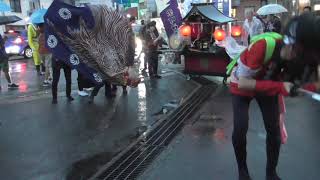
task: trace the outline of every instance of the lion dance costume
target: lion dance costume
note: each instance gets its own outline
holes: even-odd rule
[[[128,18],[104,5],[100,5],[81,7],[77,7],[58,1],[53,1],[44,18],[46,26],[46,37],[47,45],[55,58],[65,62],[68,65],[78,70],[82,75],[96,84],[99,84],[107,81],[113,84],[121,85],[136,86],[139,82],[138,76],[130,74],[132,71],[129,67],[133,65],[134,57],[134,37],[132,29],[129,25]]]

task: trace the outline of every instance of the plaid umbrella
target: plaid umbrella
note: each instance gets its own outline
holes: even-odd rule
[[[97,84],[101,83],[105,80],[115,84],[124,85],[128,84],[127,66],[133,64],[134,54],[134,45],[132,39],[132,31],[125,16],[122,15],[118,12],[114,11],[103,5],[80,7],[75,7],[60,1],[53,1],[44,18],[46,26],[46,36],[47,44],[54,56],[58,59],[63,61],[70,66],[77,69],[86,78]]]

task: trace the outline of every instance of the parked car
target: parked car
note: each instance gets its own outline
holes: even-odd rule
[[[24,30],[17,31],[10,30],[6,32],[5,31],[4,35],[7,39],[5,43],[5,49],[8,55],[18,55],[23,56],[26,58],[32,58],[32,49],[30,48],[28,43],[27,32],[28,31]]]

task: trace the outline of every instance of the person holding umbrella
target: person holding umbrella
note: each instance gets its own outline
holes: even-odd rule
[[[249,11],[247,12],[246,13],[246,19],[243,25],[244,32],[245,36],[244,43],[245,45],[250,43],[250,39],[255,36],[263,33],[264,32],[264,28],[263,24],[259,19],[254,16],[255,13],[253,11]]]
[[[39,34],[39,30],[38,25],[44,23],[44,19],[43,18],[47,10],[45,9],[41,9],[36,11],[31,15],[30,19],[32,23],[28,26],[28,42],[33,51],[33,56],[34,64],[35,64],[38,75],[42,75],[45,74],[45,67],[43,63],[44,62],[41,62],[39,51],[39,39],[38,39],[40,32]],[[40,68],[41,66],[41,70]]]
[[[266,180],[281,180],[276,170],[279,157],[281,142],[280,124],[279,117],[280,113],[279,102],[279,95],[284,96],[295,95],[294,89],[294,84],[290,82],[284,82],[279,79],[284,71],[283,62],[292,62],[289,60],[298,59],[302,64],[306,64],[310,58],[319,59],[320,55],[320,49],[319,45],[314,45],[314,39],[320,40],[320,35],[317,33],[320,29],[320,19],[316,19],[312,14],[305,14],[291,20],[286,28],[284,37],[276,33],[267,33],[253,38],[250,45],[236,60],[238,65],[235,67],[228,67],[232,69],[231,78],[230,90],[232,94],[233,114],[234,124],[232,139],[239,172],[239,180],[251,180],[246,159],[247,155],[246,146],[247,143],[246,136],[248,130],[249,114],[249,107],[250,103],[254,98],[258,103],[262,114],[267,135],[266,144],[267,157],[266,176]],[[302,86],[308,90],[319,90],[320,83],[313,83]],[[304,56],[306,53],[308,57]]]

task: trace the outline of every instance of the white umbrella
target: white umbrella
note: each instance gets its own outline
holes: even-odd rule
[[[282,5],[276,4],[270,4],[266,5],[262,7],[259,10],[258,8],[257,14],[262,15],[278,14],[281,13],[288,12],[288,10],[284,7]]]

